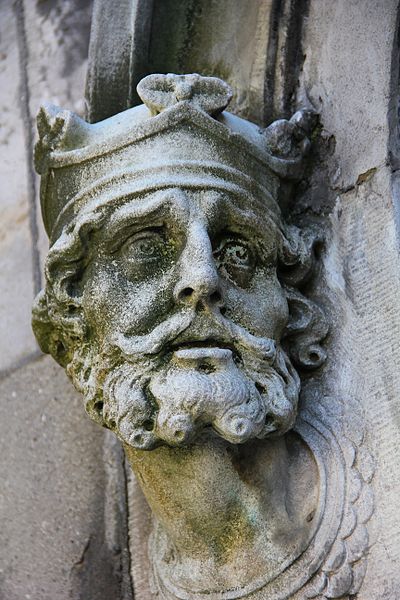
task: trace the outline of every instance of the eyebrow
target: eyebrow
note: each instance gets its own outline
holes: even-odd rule
[[[189,207],[187,198],[182,190],[172,190],[155,192],[142,199],[134,198],[128,200],[114,212],[106,225],[104,229],[104,243],[111,244],[116,238],[120,239],[121,235],[124,230],[128,230],[144,221],[155,221],[167,216],[173,216],[173,220],[178,223],[186,223],[189,217]]]
[[[257,207],[257,211],[251,208],[241,208],[231,201],[228,195],[222,198],[221,207],[223,209],[222,214],[225,214],[226,221],[231,220],[238,226],[247,230],[251,229],[256,231],[262,238],[266,239],[266,233],[272,231],[279,235],[280,230],[273,218],[270,217],[266,207],[265,213],[261,213],[260,207]],[[240,199],[246,201],[245,197]]]

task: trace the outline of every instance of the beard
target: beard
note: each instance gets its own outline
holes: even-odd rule
[[[140,336],[119,333],[109,340],[101,353],[96,353],[88,347],[75,356],[68,370],[76,386],[85,395],[86,409],[90,416],[115,432],[124,443],[139,449],[150,450],[162,444],[177,447],[190,444],[205,430],[211,430],[230,443],[240,444],[252,439],[281,435],[292,427],[296,417],[300,384],[298,375],[284,350],[273,339],[255,336],[218,313],[206,314],[189,310],[173,316],[156,327],[148,334]]]

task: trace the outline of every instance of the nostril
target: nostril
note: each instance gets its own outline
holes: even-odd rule
[[[223,302],[221,293],[217,290],[210,293],[211,290],[206,289],[209,286],[189,287],[189,286],[181,289],[177,296],[178,301],[183,302],[189,301],[192,302],[196,302],[196,304],[203,305],[203,308],[208,305],[217,305],[222,306]]]
[[[182,299],[189,298],[194,294],[194,290],[192,288],[188,287],[185,287],[179,294],[179,299]]]
[[[210,295],[210,300],[212,304],[216,304],[221,302],[222,298],[220,292],[216,291]]]

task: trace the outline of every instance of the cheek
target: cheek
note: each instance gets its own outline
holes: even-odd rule
[[[279,340],[288,321],[288,306],[285,293],[275,276],[271,277],[259,276],[254,280],[250,289],[245,290],[231,286],[226,290],[227,308],[226,316],[241,325],[245,327],[252,333],[256,335],[268,337]]]
[[[103,268],[95,266],[92,270],[92,275],[87,278],[83,291],[83,306],[87,322],[100,338],[107,336],[116,330],[139,335],[149,332],[157,323],[162,321],[171,306],[173,286],[166,275],[142,282],[131,282],[120,272],[111,268]]]

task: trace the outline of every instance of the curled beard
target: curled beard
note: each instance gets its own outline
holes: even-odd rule
[[[229,443],[242,444],[250,439],[283,434],[293,426],[296,416],[300,384],[298,375],[285,352],[272,340],[255,336],[220,315],[205,324],[192,314],[173,316],[146,336],[130,337],[120,334],[111,342],[102,357],[86,356],[75,361],[75,367],[71,365],[70,372],[75,384],[85,395],[86,409],[90,416],[115,432],[122,441],[136,448],[149,450],[159,445],[180,446],[192,443],[204,428],[210,428]],[[179,342],[196,338],[198,331],[207,331],[209,336],[220,341],[219,346],[211,348],[197,347],[180,349]],[[228,343],[230,348],[220,347]],[[173,340],[175,349],[170,346]]]

